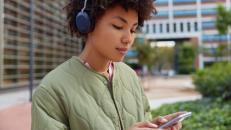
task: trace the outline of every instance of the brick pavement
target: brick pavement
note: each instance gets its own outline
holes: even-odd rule
[[[15,105],[17,106],[12,106],[8,108],[6,108],[0,111],[0,130],[30,130],[31,119],[30,115],[31,111],[31,104],[29,103],[22,103],[24,104]]]

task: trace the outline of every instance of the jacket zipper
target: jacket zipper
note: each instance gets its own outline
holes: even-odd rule
[[[114,104],[119,118],[120,128],[122,130],[123,130],[123,126],[119,112],[119,111],[114,98],[113,90],[112,86],[113,88],[112,84],[112,80],[111,83],[109,80],[109,83],[108,88],[112,99]]]

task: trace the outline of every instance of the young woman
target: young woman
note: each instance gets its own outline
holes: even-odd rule
[[[163,118],[158,117],[153,120],[150,114],[149,104],[135,72],[122,61],[128,50],[132,46],[137,28],[143,25],[144,20],[149,19],[155,9],[152,0],[77,0],[72,0],[66,7],[70,32],[76,36],[84,38],[85,46],[82,52],[79,56],[74,56],[46,75],[34,93],[32,105],[32,130],[157,130],[159,125],[181,113],[176,113],[168,115]],[[165,130],[177,130],[181,129],[181,123],[176,123]]]

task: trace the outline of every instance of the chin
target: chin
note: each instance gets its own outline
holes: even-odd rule
[[[123,61],[124,57],[124,56],[120,57],[115,57],[111,59],[113,62],[119,62]]]

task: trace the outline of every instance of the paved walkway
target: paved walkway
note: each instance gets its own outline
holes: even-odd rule
[[[29,92],[26,88],[20,90],[3,93],[0,94],[0,130],[30,130],[31,118],[30,114],[31,112],[31,104],[27,101],[29,101]]]
[[[145,87],[145,92],[149,100],[150,105],[152,109],[153,109],[157,108],[163,104],[170,103],[172,103],[182,101],[186,101],[200,99],[201,97],[201,95],[193,89],[195,89],[195,88],[190,77],[188,76],[176,76],[174,77],[164,77],[166,78],[160,77],[154,77],[156,78],[151,77],[147,77],[142,80],[143,84],[144,89]]]
[[[5,109],[0,111],[0,130],[30,130],[31,118],[31,104],[27,102],[25,103],[24,103],[13,106],[6,108]]]
[[[180,76],[168,78],[158,77],[146,77],[146,78],[142,80],[144,88],[145,88],[145,92],[150,102],[151,108],[156,108],[165,103],[171,103],[179,101],[194,100],[200,98],[200,95],[196,92],[194,91],[194,87],[190,78],[191,77],[183,76],[184,77]],[[28,90],[23,90],[21,91],[13,92],[4,94],[0,94],[0,130],[30,130],[31,118],[31,105],[28,101],[29,94]]]

